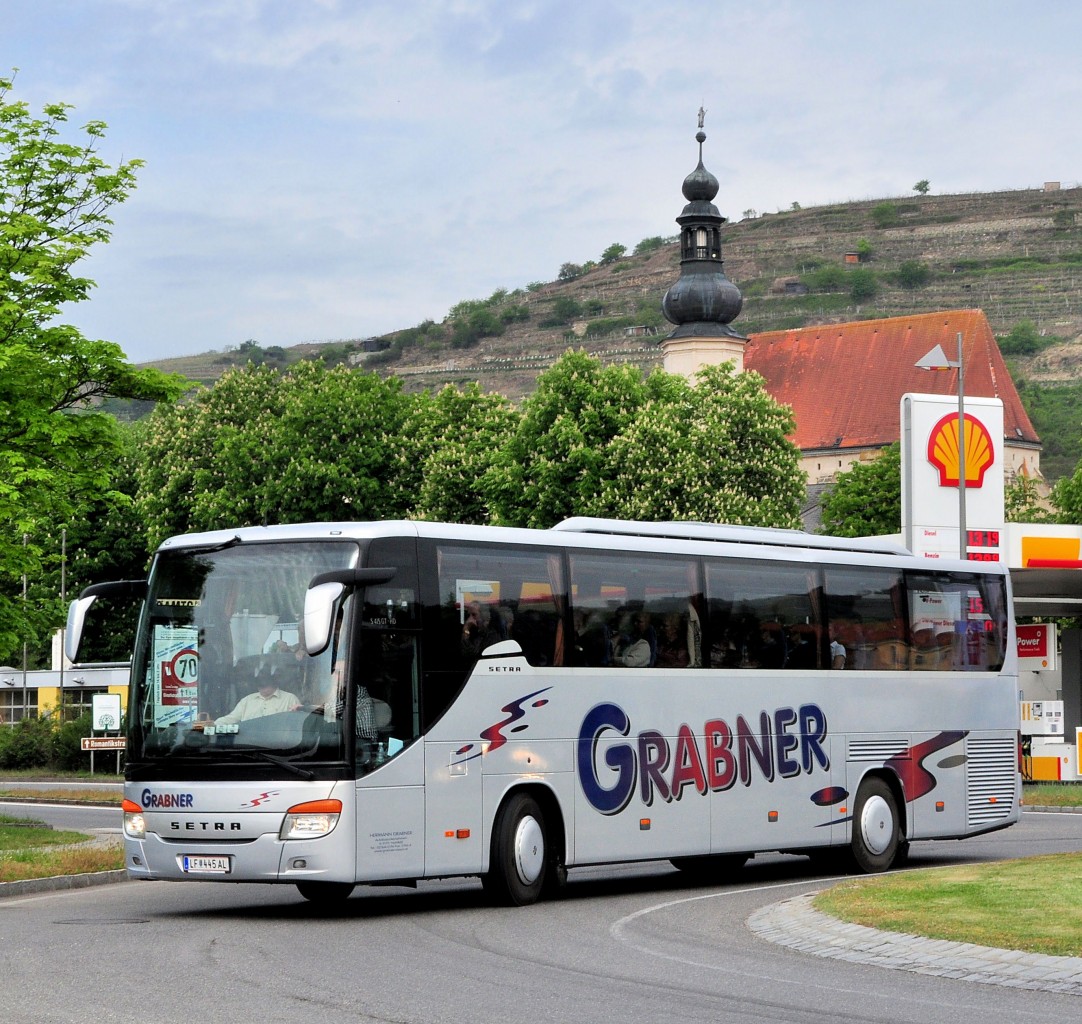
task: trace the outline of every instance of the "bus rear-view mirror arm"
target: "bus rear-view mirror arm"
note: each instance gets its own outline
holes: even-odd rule
[[[69,605],[64,641],[65,655],[73,664],[78,662],[78,653],[87,614],[94,601],[99,597],[141,600],[147,595],[147,580],[123,580],[90,585],[81,592],[79,597]]]
[[[329,645],[336,607],[347,589],[362,589],[366,586],[389,582],[396,573],[395,567],[372,567],[368,568],[334,570],[318,574],[312,578],[305,596],[304,609],[304,636],[305,648],[309,656],[315,657],[322,653]]]

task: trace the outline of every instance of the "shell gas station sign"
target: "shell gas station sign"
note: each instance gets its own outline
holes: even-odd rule
[[[917,555],[931,559],[960,557],[959,523],[961,448],[957,399],[940,395],[905,394],[901,401],[902,441],[902,513],[903,543]],[[1003,439],[1003,408],[1000,399],[975,397],[965,399],[964,411],[966,534],[965,543],[966,559],[1000,561],[1002,554],[1004,488]]]

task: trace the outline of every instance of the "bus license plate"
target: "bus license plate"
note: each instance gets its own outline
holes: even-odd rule
[[[227,856],[197,856],[183,855],[182,860],[182,870],[187,873],[213,873],[228,874],[231,870],[231,858]]]

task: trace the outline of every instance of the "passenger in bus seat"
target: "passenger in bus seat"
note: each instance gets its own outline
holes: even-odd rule
[[[609,628],[600,614],[592,609],[576,607],[574,611],[574,626],[575,632],[572,663],[579,666],[603,667],[612,664],[612,652]]]
[[[620,629],[615,654],[616,663],[625,667],[648,667],[654,664],[656,657],[656,637],[650,622],[649,612],[642,610],[630,614],[625,612],[620,621]]]
[[[661,628],[658,638],[656,665],[660,667],[687,668],[691,660],[686,640],[687,632],[683,616],[678,612],[669,612],[663,618]]]
[[[846,665],[847,653],[846,648],[839,638],[839,631],[836,627],[832,625],[830,640],[831,669],[844,669]]]
[[[467,604],[466,613],[461,640],[461,653],[467,657],[475,659],[488,647],[501,640],[500,632],[492,626],[492,610],[490,606],[475,600]]]

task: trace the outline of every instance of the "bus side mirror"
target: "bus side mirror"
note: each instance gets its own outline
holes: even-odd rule
[[[338,602],[345,590],[345,585],[340,582],[317,583],[306,591],[304,603],[304,641],[307,654],[314,657],[322,653],[329,645],[335,610]]]
[[[64,652],[69,661],[77,663],[77,657],[88,612],[97,597],[126,600],[142,600],[147,595],[147,580],[121,580],[90,585],[83,589],[79,597],[69,605],[65,636]]]
[[[95,594],[87,597],[81,597],[71,602],[68,611],[65,635],[64,652],[68,660],[73,664],[78,662],[78,653],[87,614],[95,599]]]
[[[326,649],[330,641],[336,607],[347,587],[358,589],[371,585],[379,585],[390,581],[396,573],[396,567],[372,567],[334,570],[318,574],[313,577],[305,594],[304,617],[305,648],[309,656],[316,657]]]

